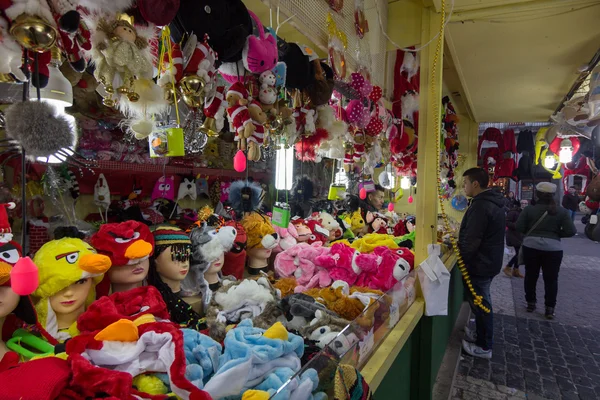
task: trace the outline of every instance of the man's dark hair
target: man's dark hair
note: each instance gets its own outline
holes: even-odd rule
[[[489,176],[486,170],[478,167],[474,167],[476,168],[471,168],[467,170],[463,173],[463,177],[468,177],[471,182],[478,182],[482,189],[487,189],[489,182]]]
[[[375,184],[375,191],[378,191],[385,192],[385,189],[379,184]]]
[[[570,186],[570,189],[574,189],[577,190],[577,187],[575,186]]]

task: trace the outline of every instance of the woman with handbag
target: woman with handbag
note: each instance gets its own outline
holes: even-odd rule
[[[503,270],[506,275],[510,277],[513,276],[519,278],[523,278],[523,275],[520,273],[519,268],[520,264],[518,258],[524,235],[516,229],[516,223],[520,214],[523,209],[528,206],[528,200],[521,200],[519,204],[508,212],[506,218],[506,246],[515,248],[515,254]]]
[[[517,231],[525,234],[519,256],[522,256],[525,266],[525,294],[528,312],[533,312],[536,307],[536,285],[541,269],[543,273],[545,292],[545,315],[547,319],[553,319],[557,296],[559,271],[563,256],[561,239],[574,236],[576,229],[568,211],[556,204],[554,197],[557,188],[555,184],[547,182],[542,182],[536,185],[536,194],[537,200],[534,206],[527,207],[521,212],[516,225]]]

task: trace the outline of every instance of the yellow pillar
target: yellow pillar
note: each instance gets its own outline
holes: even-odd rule
[[[416,227],[417,231],[415,247],[416,265],[427,258],[427,245],[437,242],[437,229],[438,199],[437,183],[438,157],[435,133],[441,117],[442,81],[443,53],[443,36],[442,45],[436,56],[437,38],[420,52],[420,97],[419,120],[419,142],[417,184]],[[421,45],[427,43],[439,32],[441,23],[441,15],[437,13],[431,8],[423,8],[422,15]],[[436,64],[434,70],[434,60]]]

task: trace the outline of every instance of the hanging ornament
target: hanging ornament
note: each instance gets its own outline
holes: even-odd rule
[[[238,172],[242,172],[246,170],[247,162],[246,156],[242,150],[238,150],[236,154],[233,159],[233,163],[234,169]]]
[[[394,210],[394,205],[391,201],[388,205],[388,211],[393,212]]]
[[[24,296],[30,295],[32,293],[37,289],[39,282],[39,278],[38,269],[29,257],[23,257],[25,258],[20,258],[10,272],[11,286],[12,291],[19,295]]]
[[[410,195],[408,199],[408,203],[411,204],[412,204],[414,200],[412,195]]]
[[[339,80],[343,80],[346,76],[347,67],[345,57],[345,51],[348,45],[348,42],[346,34],[338,29],[332,15],[329,13],[326,20],[329,37],[328,43],[329,61],[335,76]]]
[[[361,40],[364,36],[369,31],[368,21],[365,15],[364,8],[364,0],[355,0],[355,9],[354,14],[356,34]]]
[[[197,110],[192,110],[188,115],[183,125],[184,139],[184,146],[187,154],[196,154],[202,152],[208,142],[208,138],[206,134],[202,132],[203,123],[201,115]]]
[[[363,188],[365,187],[361,188],[359,192],[359,196],[361,200],[365,200],[367,196],[367,192],[365,188]]]

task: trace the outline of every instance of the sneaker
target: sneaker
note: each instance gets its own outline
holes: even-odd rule
[[[536,307],[536,303],[529,303],[528,301],[527,306],[526,312],[527,310],[527,312],[531,312],[535,311]]]
[[[468,354],[474,357],[476,357],[486,359],[491,359],[492,357],[492,350],[485,350],[482,348],[473,343],[470,343],[463,339],[462,344],[463,350]]]
[[[546,307],[545,315],[546,319],[553,320],[555,316],[555,314],[554,307]]]
[[[472,328],[467,325],[464,329],[465,337],[464,335],[464,340],[471,343],[475,343],[477,338],[477,334],[475,329]]]
[[[524,276],[523,276],[518,268],[515,268],[512,273],[512,276],[518,278],[524,278]]]

